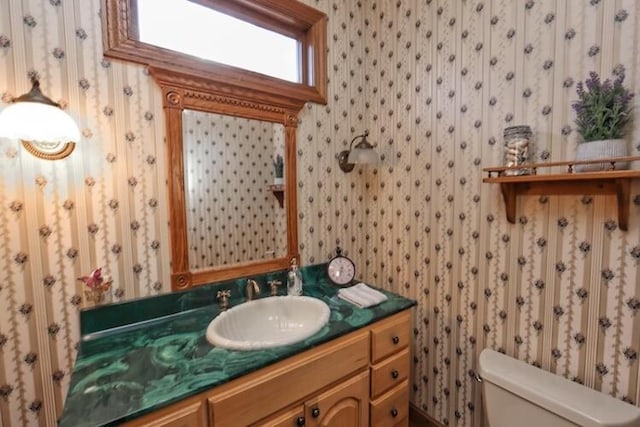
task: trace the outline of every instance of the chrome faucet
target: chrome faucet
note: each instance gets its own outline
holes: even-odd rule
[[[254,297],[260,295],[261,290],[258,284],[255,280],[251,279],[247,279],[246,292],[246,297],[247,301],[251,301]]]

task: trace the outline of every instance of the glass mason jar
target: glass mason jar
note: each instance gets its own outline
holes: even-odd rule
[[[520,125],[504,128],[504,166],[511,167],[527,164],[529,160],[530,147],[532,132],[528,125]],[[531,173],[531,169],[526,168],[520,169],[509,169],[505,171],[505,175],[527,175]]]

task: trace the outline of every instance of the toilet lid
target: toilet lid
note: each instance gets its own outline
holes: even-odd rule
[[[634,406],[605,394],[571,381],[490,349],[484,349],[481,353],[479,359],[479,370],[483,380],[492,383],[542,407],[579,425],[587,427],[597,427],[613,425],[619,427],[638,427],[640,423],[640,409]]]

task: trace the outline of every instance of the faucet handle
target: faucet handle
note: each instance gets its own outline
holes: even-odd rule
[[[282,282],[278,280],[272,280],[267,282],[270,287],[270,295],[273,296],[277,296],[278,291],[278,287],[282,285]]]
[[[228,290],[221,290],[217,291],[216,297],[219,302],[220,308],[223,311],[228,309],[229,307],[229,300],[231,292],[231,291],[227,289]]]

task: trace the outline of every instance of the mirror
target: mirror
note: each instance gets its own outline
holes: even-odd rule
[[[183,134],[184,175],[189,270],[194,271],[287,256],[286,211],[275,193],[283,190],[283,185],[274,185],[274,160],[278,155],[284,157],[284,125],[277,123],[186,109],[182,112]]]
[[[162,90],[166,127],[169,172],[168,177],[170,232],[172,248],[172,289],[179,290],[216,281],[286,269],[293,257],[298,258],[297,228],[296,141],[297,114],[302,106],[302,102],[254,94],[251,98],[234,93],[210,80],[168,69],[151,66],[149,70]],[[276,187],[270,184],[273,180],[273,158],[279,152],[284,158],[284,185]],[[239,243],[244,238],[253,241],[251,245]]]

